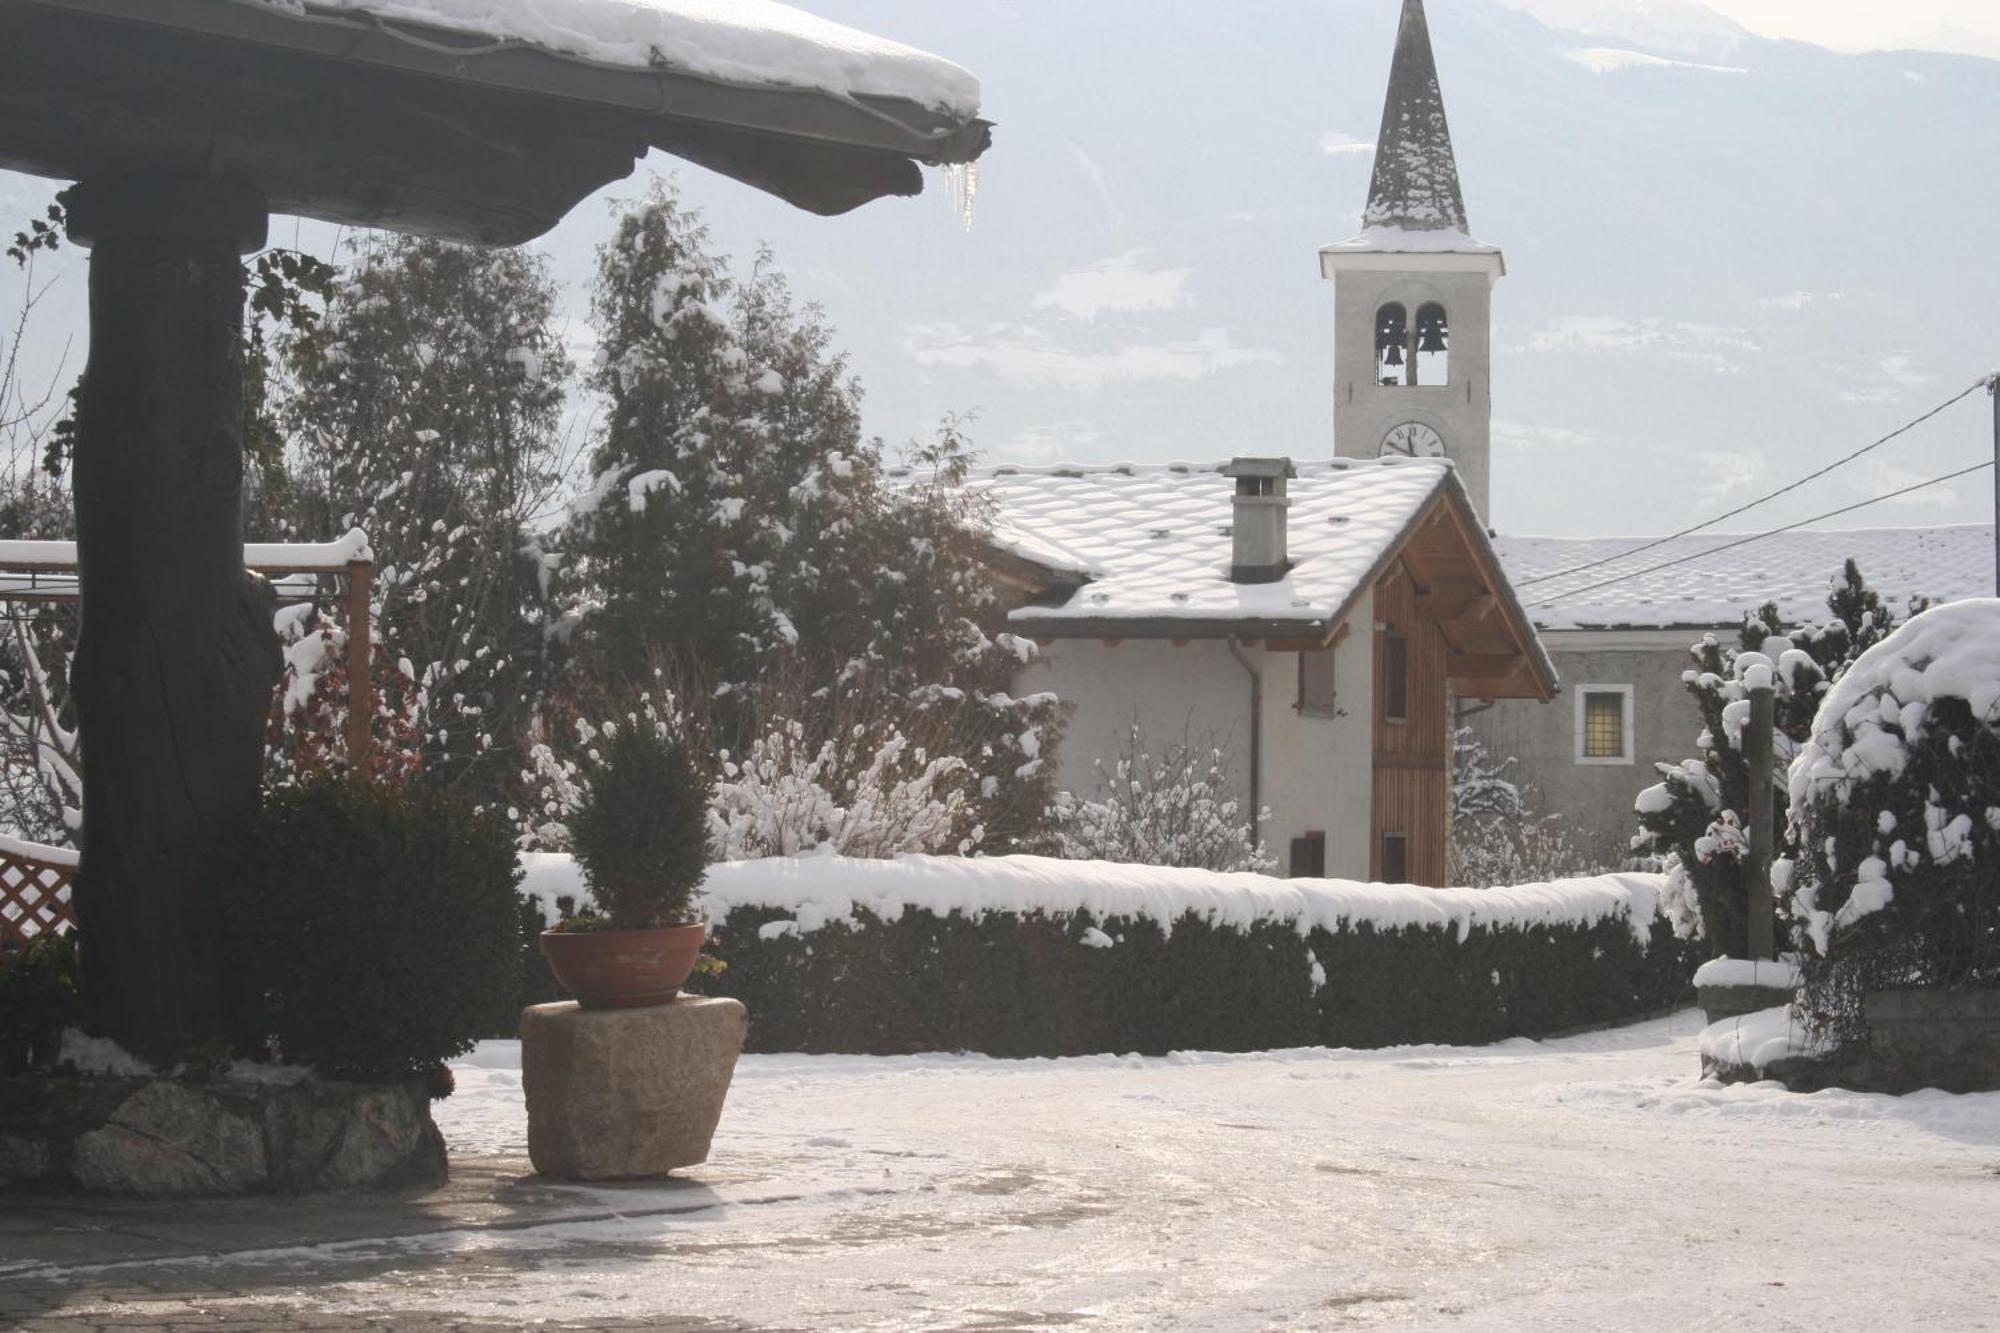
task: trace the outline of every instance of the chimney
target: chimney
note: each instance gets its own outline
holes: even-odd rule
[[[1287,546],[1287,481],[1298,474],[1289,457],[1261,458],[1237,457],[1221,472],[1236,481],[1233,507],[1231,580],[1240,584],[1272,583],[1284,577],[1291,567]]]

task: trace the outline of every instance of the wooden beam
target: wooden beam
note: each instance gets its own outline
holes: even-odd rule
[[[1453,654],[1446,659],[1446,674],[1449,679],[1501,679],[1517,676],[1525,661],[1520,655],[1512,653],[1490,653],[1486,654]]]
[[[1488,615],[1496,608],[1497,602],[1492,592],[1480,580],[1456,578],[1436,581],[1416,595],[1416,612],[1420,618],[1439,621],[1457,621],[1476,622]]]

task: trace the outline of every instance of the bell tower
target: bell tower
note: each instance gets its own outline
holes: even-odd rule
[[[1481,518],[1489,523],[1491,290],[1506,270],[1501,252],[1470,235],[1422,0],[1404,0],[1362,232],[1320,251],[1321,274],[1336,284],[1335,451],[1341,457],[1449,457]]]

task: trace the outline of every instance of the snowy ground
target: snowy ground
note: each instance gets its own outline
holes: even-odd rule
[[[1700,1087],[1693,1013],[1615,1032],[1486,1048],[1011,1062],[972,1057],[748,1057],[740,1068],[711,1162],[678,1185],[574,1191],[575,1220],[277,1253],[252,1260],[290,1271],[254,1299],[309,1303],[319,1317],[477,1319],[632,1327],[664,1314],[711,1317],[721,1329],[1238,1329],[1861,1330],[2000,1328],[2000,1096],[1789,1094],[1770,1086]],[[458,1067],[459,1093],[439,1108],[455,1154],[520,1154],[525,1133],[513,1044],[490,1043]]]

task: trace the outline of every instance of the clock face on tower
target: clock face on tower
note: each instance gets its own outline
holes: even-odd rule
[[[1381,457],[1442,458],[1447,455],[1444,441],[1437,431],[1422,423],[1408,422],[1391,428],[1383,438],[1379,451]]]

